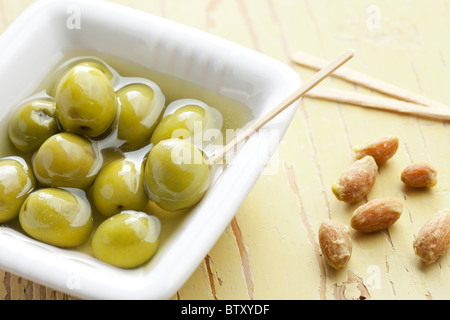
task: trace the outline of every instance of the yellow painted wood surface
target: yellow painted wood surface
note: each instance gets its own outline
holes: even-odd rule
[[[194,273],[172,299],[450,299],[450,252],[432,265],[426,267],[413,253],[412,242],[423,223],[439,210],[450,207],[450,124],[305,98],[266,172],[259,179],[231,223]],[[293,65],[288,57],[293,53],[300,50],[330,60],[349,47],[356,49],[356,57],[345,66],[416,93],[421,94],[450,106],[450,0],[335,0],[113,0],[115,2],[183,23],[241,44],[291,65],[306,80],[314,71]],[[384,135],[394,135],[400,139],[400,147],[394,158],[380,168],[376,183],[367,199],[389,196],[405,201],[404,212],[398,222],[387,230],[370,234],[362,234],[352,230],[353,254],[347,267],[339,272],[329,268],[323,261],[317,239],[317,231],[322,219],[330,217],[348,225],[352,211],[358,206],[340,203],[331,192],[330,186],[353,160],[352,146]],[[0,269],[0,299],[76,299]],[[418,161],[428,161],[438,170],[438,184],[430,190],[411,190],[403,186],[399,178],[401,170],[409,164]],[[0,33],[5,30],[33,0],[0,0]],[[369,90],[331,78],[324,81],[323,86],[371,94]]]

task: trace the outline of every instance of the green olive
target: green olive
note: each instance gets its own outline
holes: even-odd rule
[[[36,179],[44,186],[61,187],[85,189],[93,182],[97,173],[100,161],[99,157],[92,143],[87,139],[81,136],[71,133],[63,132],[52,136],[43,143],[34,156],[32,163]]]
[[[19,150],[23,152],[30,152],[34,151],[48,138],[59,131],[56,116],[56,106],[55,102],[47,100],[34,100],[27,103],[14,113],[9,123],[9,137],[14,146]]]
[[[205,127],[205,121],[206,111],[202,107],[194,105],[187,105],[178,109],[173,113],[168,115],[162,119],[154,131],[150,141],[155,145],[160,141],[175,138],[187,139],[193,135],[197,131],[202,131]]]
[[[153,88],[145,84],[136,83],[124,87],[117,92],[117,98],[120,109],[118,123],[118,138],[126,143],[122,147],[128,149],[137,149],[142,147],[147,144],[162,114],[164,107],[165,98],[158,88]]]
[[[200,151],[192,144],[188,140],[172,139],[161,141],[153,147],[148,156],[145,167],[144,176],[146,186],[150,199],[154,201],[158,206],[167,211],[177,211],[189,208],[195,205],[201,200],[208,188],[210,181],[210,174],[209,167]]]
[[[77,133],[91,137],[96,137],[106,132],[113,122],[115,118],[117,106],[116,98],[114,88],[106,75],[100,69],[87,65],[79,64],[72,68],[63,76],[58,85],[56,91],[57,116],[61,125],[65,130]]]
[[[150,141],[154,145],[163,140],[175,138],[188,140],[196,146],[205,150],[220,136],[222,136],[222,131],[223,119],[222,115],[218,110],[207,105],[201,101],[193,99],[180,99],[169,104],[165,111],[163,118],[155,129]]]
[[[110,81],[114,81],[114,75],[108,67],[103,63],[99,61],[91,60],[83,60],[85,61],[78,62],[77,65],[85,66],[98,69],[99,70],[103,72]],[[55,97],[57,88],[58,85],[64,75],[64,71],[61,71],[57,72],[56,77],[54,84],[50,87],[48,88],[47,92],[51,97]]]
[[[113,161],[101,169],[94,182],[92,189],[93,200],[96,208],[105,216],[112,216],[124,210],[136,210],[141,211],[145,209],[148,202],[148,198],[145,190],[143,178],[143,165],[126,159],[118,159]]]
[[[25,201],[20,209],[19,218],[20,223],[24,231],[30,236],[42,242],[60,247],[73,247],[82,244],[88,237],[92,230],[93,222],[90,205],[84,198],[70,191],[56,188],[47,188],[38,190],[30,194]]]
[[[159,245],[160,231],[161,228],[159,219],[153,216],[150,216],[142,212],[129,210],[113,216],[102,222],[95,232],[92,239],[91,246],[93,251],[93,255],[98,259],[114,266],[122,268],[132,268],[137,267],[148,261],[155,253]]]
[[[108,79],[108,80],[112,81],[114,77],[113,73],[102,63],[101,62],[93,61],[87,60],[89,61],[84,61],[79,63],[78,65],[85,66],[92,68],[95,68],[103,72]]]
[[[14,218],[19,214],[20,208],[28,195],[36,186],[36,181],[30,169],[24,160],[18,157],[8,157],[6,158],[0,159],[0,222],[6,222]]]

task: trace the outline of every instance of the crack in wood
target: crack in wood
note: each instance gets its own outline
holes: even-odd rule
[[[253,300],[254,294],[254,287],[253,278],[250,265],[248,253],[244,245],[242,234],[239,226],[235,217],[231,223],[231,228],[235,237],[241,259],[243,269],[244,277],[247,288],[248,295],[250,300]]]
[[[304,227],[307,232],[307,236],[309,241],[313,248],[316,259],[320,272],[320,276],[319,295],[320,299],[325,300],[326,298],[326,286],[327,282],[326,269],[320,251],[319,246],[313,233],[312,229],[305,211],[303,205],[299,190],[296,181],[295,171],[293,166],[288,166],[286,163],[284,164],[289,184],[293,192],[296,196],[298,200],[299,206],[299,210],[301,221]]]
[[[340,300],[367,300],[371,298],[370,292],[367,287],[364,283],[362,278],[358,276],[352,271],[348,269],[347,276],[347,280],[340,285],[336,283],[334,285],[334,293],[335,299]]]
[[[209,282],[212,295],[213,295],[214,300],[218,300],[216,293],[214,278],[214,276],[211,270],[212,260],[210,256],[208,254],[205,258],[205,263],[208,275]]]

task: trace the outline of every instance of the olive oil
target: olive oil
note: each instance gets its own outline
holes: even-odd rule
[[[109,56],[89,53],[72,52],[66,56],[42,82],[39,87],[36,97],[50,98],[54,96],[55,86],[63,73],[71,66],[83,60],[90,61],[103,61],[116,72],[116,76],[120,82],[120,77],[140,78],[147,79],[157,84],[164,95],[166,107],[174,101],[182,99],[196,99],[219,111],[223,119],[222,136],[228,130],[239,130],[249,124],[253,119],[252,111],[245,105],[234,100],[184,80],[145,68],[135,63],[120,60]],[[182,224],[189,212],[168,213],[157,207],[153,202],[149,201],[146,213],[157,216],[161,221],[160,250],[164,250],[164,245]],[[146,160],[146,155],[152,147],[147,146],[139,150],[131,152],[120,152],[114,145],[114,139],[105,139],[109,145],[100,149],[103,166],[115,159],[132,157],[133,161],[142,162]],[[8,137],[8,123],[12,112],[0,120],[0,128],[1,132],[0,139],[0,157],[19,156],[24,158],[30,165],[33,155],[20,152],[13,146]],[[89,188],[85,195],[92,207],[94,222],[94,228],[89,239],[83,245],[72,249],[92,255],[92,250],[90,246],[91,239],[98,225],[106,219],[96,209],[92,200],[92,193]],[[23,233],[17,218],[7,223],[3,224]],[[107,133],[112,137],[111,131]],[[116,88],[122,84],[117,84]]]

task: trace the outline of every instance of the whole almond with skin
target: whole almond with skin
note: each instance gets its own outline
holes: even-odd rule
[[[403,210],[403,203],[397,200],[390,198],[381,198],[372,200],[356,209],[353,214],[350,223],[351,227],[362,232],[372,232],[384,229],[395,223],[400,217]]]
[[[434,215],[434,216],[425,223],[413,241],[413,247],[416,254],[427,264],[431,264],[444,254],[450,245],[450,210],[442,210]]]
[[[374,185],[378,169],[376,162],[372,156],[366,156],[363,158],[356,161],[342,173],[337,183],[333,184],[331,188],[337,199],[349,203],[357,202],[365,197],[370,191]]]
[[[421,162],[423,163],[415,163],[408,166],[401,172],[401,179],[403,183],[410,187],[418,188],[427,187],[432,187],[437,184],[437,171],[427,163]]]
[[[319,242],[323,255],[328,265],[329,265],[337,270],[342,269],[348,262],[351,256],[352,250],[352,243],[348,226],[333,220],[325,219],[320,225],[318,234]]]
[[[394,156],[397,151],[399,144],[399,139],[396,137],[383,137],[372,141],[362,146],[354,146],[353,149],[356,159],[360,159],[366,156],[372,156],[378,165],[384,164],[387,160]]]

